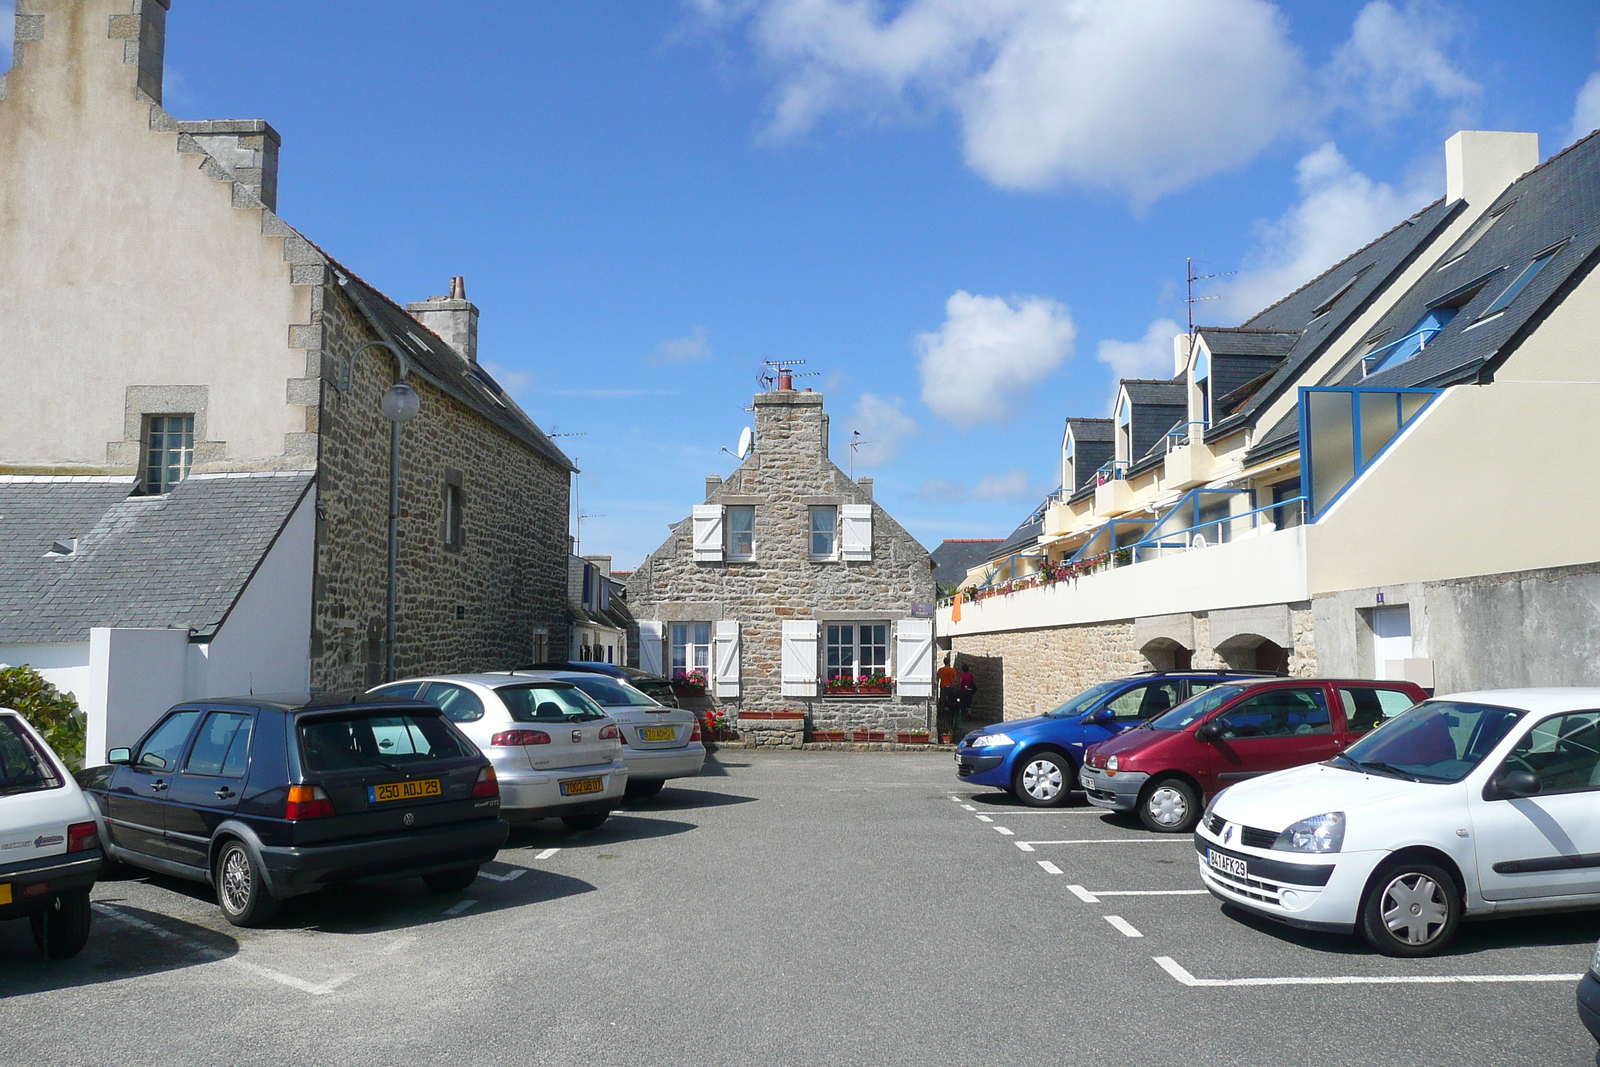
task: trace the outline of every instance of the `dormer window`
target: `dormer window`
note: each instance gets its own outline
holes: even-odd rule
[[[1197,345],[1193,373],[1195,387],[1198,394],[1196,408],[1197,419],[1207,427],[1211,424],[1210,362],[1208,349],[1203,345]]]
[[[1123,460],[1132,459],[1131,422],[1131,402],[1124,392],[1119,399],[1115,417],[1116,433],[1116,458]]]
[[[194,442],[194,414],[152,415],[145,418],[145,459],[141,490],[144,495],[163,495],[169,492],[188,475],[193,460]]]

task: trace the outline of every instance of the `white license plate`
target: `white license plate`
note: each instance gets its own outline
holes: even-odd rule
[[[1246,879],[1248,869],[1246,859],[1215,852],[1207,849],[1207,861],[1209,866],[1235,878]]]

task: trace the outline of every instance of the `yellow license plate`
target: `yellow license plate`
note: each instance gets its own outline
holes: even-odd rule
[[[369,787],[369,802],[376,803],[427,798],[441,795],[442,791],[440,779],[431,779],[374,785]]]
[[[643,728],[639,731],[642,742],[675,740],[676,732],[675,728]]]
[[[604,789],[603,780],[598,777],[564,781],[560,783],[562,795],[568,796],[600,792]]]
[[[12,903],[12,888],[10,883],[0,883],[0,905],[7,905]]]

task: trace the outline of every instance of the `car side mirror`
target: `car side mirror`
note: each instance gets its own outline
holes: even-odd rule
[[[125,747],[111,748],[107,754],[107,763],[114,765],[128,765],[131,761],[131,750]]]
[[[1514,770],[1501,775],[1494,783],[1497,790],[1503,796],[1517,798],[1532,796],[1538,794],[1542,788],[1542,782],[1536,774],[1525,770]]]
[[[1114,713],[1110,707],[1101,707],[1090,715],[1090,721],[1095,724],[1103,725],[1112,722],[1114,718]]]
[[[1222,726],[1214,720],[1204,724],[1197,730],[1196,735],[1200,740],[1211,742],[1218,740],[1223,736],[1224,731]]]

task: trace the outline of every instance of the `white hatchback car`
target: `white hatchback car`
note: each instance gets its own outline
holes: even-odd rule
[[[1518,913],[1600,908],[1600,689],[1552,688],[1474,692],[1431,699],[1388,721],[1327,762],[1261,776],[1223,791],[1211,803],[1194,835],[1202,881],[1218,899],[1296,927],[1359,934],[1381,953],[1399,956],[1435,955],[1453,939],[1461,920]]]
[[[629,771],[626,794],[634,799],[652,796],[661,790],[668,779],[697,776],[701,773],[707,755],[698,718],[694,712],[665,706],[630,684],[617,678],[597,673],[550,671],[541,675],[569,682],[581,689],[605,709],[617,721],[624,744],[622,754]]]
[[[557,816],[572,830],[597,829],[623,800],[629,772],[621,757],[621,736],[616,722],[581,690],[567,682],[505,673],[427,677],[389,684],[370,690],[384,696],[417,699],[435,706],[490,759],[500,788],[500,817],[511,823],[524,823]]]
[[[29,917],[35,940],[50,958],[60,959],[78,955],[88,940],[91,922],[89,893],[100,872],[103,857],[94,814],[73,776],[29,723],[13,710],[0,708],[0,920]]]

